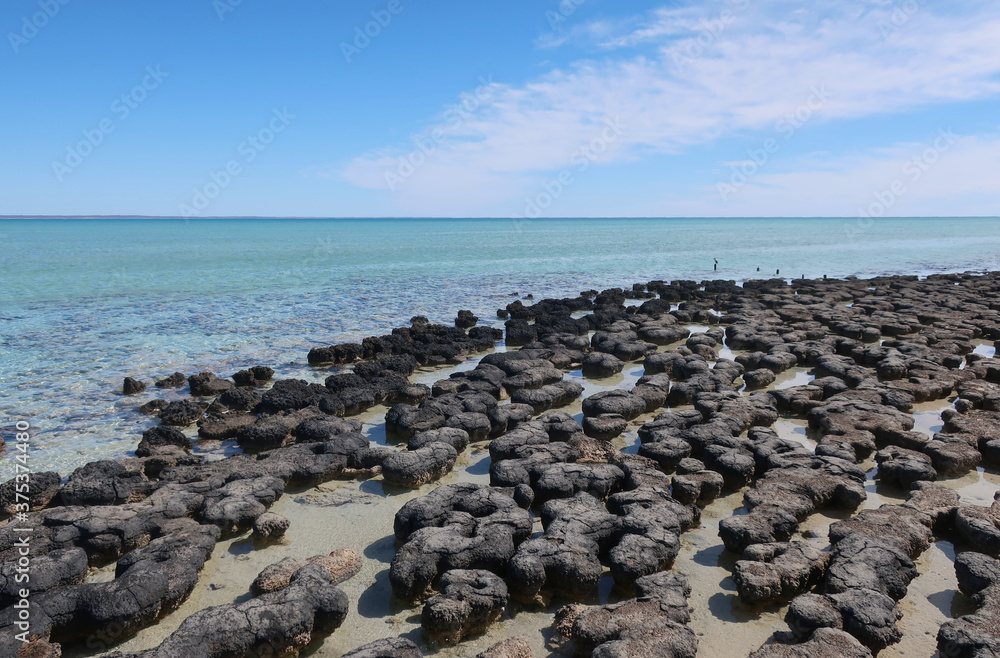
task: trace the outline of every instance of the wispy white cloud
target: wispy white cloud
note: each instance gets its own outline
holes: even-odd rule
[[[1000,212],[1000,179],[994,173],[1000,169],[1000,135],[960,135],[943,128],[940,132],[929,134],[924,142],[902,143],[841,155],[824,152],[796,158],[772,170],[763,170],[728,200],[723,200],[715,185],[706,185],[685,200],[660,199],[653,214],[702,216],[845,216],[849,217],[978,215],[993,216]]]
[[[825,85],[831,95],[810,123],[859,118],[939,104],[989,98],[1000,92],[1000,7],[978,0],[961,0],[944,7],[932,7],[928,0],[919,3],[920,9],[900,22],[896,6],[880,0],[838,2],[819,0],[806,6],[789,0],[725,1],[661,10],[630,21],[630,27],[619,35],[607,35],[608,24],[581,26],[567,38],[591,38],[606,49],[602,58],[580,61],[521,85],[498,85],[473,114],[459,123],[442,119],[414,138],[417,142],[437,130],[447,135],[393,194],[393,201],[403,212],[434,214],[470,213],[521,195],[544,177],[567,166],[572,154],[599,135],[605,120],[618,118],[627,128],[597,163],[620,162],[653,153],[681,153],[725,135],[772,128],[778,118],[804,104],[817,86]],[[363,188],[390,189],[386,177],[414,148],[413,142],[380,147],[332,170],[332,174]],[[646,46],[641,52],[628,49],[639,44]]]

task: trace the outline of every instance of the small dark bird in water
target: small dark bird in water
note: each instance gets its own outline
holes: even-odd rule
[[[716,257],[714,260],[714,265],[713,270],[716,271],[717,271],[718,264],[718,260]]]
[[[827,276],[825,273],[823,276],[824,281],[825,280],[827,280]]]
[[[757,272],[760,272],[760,268],[759,265],[756,269]]]
[[[779,275],[780,273],[780,269],[776,269],[776,275]]]

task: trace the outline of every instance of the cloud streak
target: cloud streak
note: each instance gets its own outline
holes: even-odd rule
[[[803,104],[817,85],[826,85],[832,96],[813,123],[851,120],[935,105],[984,99],[1000,94],[1000,8],[977,0],[964,0],[933,10],[926,1],[896,29],[886,30],[898,8],[879,0],[844,2],[820,0],[805,7],[795,2],[730,0],[703,5],[661,9],[621,23],[632,27],[608,37],[608,23],[581,26],[564,39],[552,39],[545,43],[557,48],[560,40],[589,40],[598,56],[580,60],[521,85],[495,85],[488,101],[468,120],[456,126],[441,117],[425,131],[444,131],[449,137],[391,198],[399,210],[415,214],[470,214],[517,198],[553,172],[567,166],[569,158],[609,120],[623,121],[630,127],[602,158],[601,164],[631,161],[655,154],[682,154],[724,136],[771,129],[779,118]],[[411,144],[382,145],[327,172],[362,188],[388,190],[384,173],[413,148]]]

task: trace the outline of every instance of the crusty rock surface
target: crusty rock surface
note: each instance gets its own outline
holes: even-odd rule
[[[504,613],[509,597],[507,587],[502,579],[487,570],[451,570],[443,574],[438,585],[439,593],[428,600],[423,607],[421,622],[425,635],[433,641],[445,643],[458,643],[464,637],[483,633]]]

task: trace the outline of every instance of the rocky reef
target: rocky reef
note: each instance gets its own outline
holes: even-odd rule
[[[927,572],[926,554],[938,543],[954,547],[956,615],[934,625],[940,656],[1000,656],[1000,499],[972,501],[957,491],[976,475],[988,484],[1000,465],[1000,368],[993,356],[1000,337],[1000,276],[992,274],[835,280],[657,281],[499,309],[503,331],[464,309],[451,327],[418,318],[391,333],[309,350],[312,379],[282,379],[272,367],[252,366],[225,378],[211,372],[124,378],[121,392],[152,420],[128,458],[85,463],[69,474],[39,473],[0,485],[0,506],[9,520],[0,527],[0,656],[87,655],[88,639],[99,633],[120,645],[155,624],[177,621],[160,641],[110,654],[118,658],[203,658],[324,655],[323,643],[359,605],[339,586],[361,573],[365,558],[340,546],[273,561],[254,578],[249,593],[179,616],[220,542],[244,537],[254,552],[285,546],[296,518],[272,507],[290,491],[305,492],[337,480],[374,481],[394,507],[393,556],[382,577],[384,596],[420,621],[420,633],[398,634],[389,625],[344,656],[382,658],[427,656],[488,637],[491,642],[461,655],[521,658],[539,653],[540,640],[517,633],[517,616],[545,614],[544,648],[553,655],[693,657],[714,610],[691,605],[703,581],[677,568],[687,540],[722,500],[737,500],[716,520],[720,550],[712,559],[728,571],[729,601],[752,619],[784,618],[768,640],[741,652],[755,657],[878,656],[918,631],[905,623],[913,583]],[[30,535],[30,597],[18,577],[24,537]],[[225,458],[207,457],[201,445],[228,445]],[[931,408],[939,415],[929,430],[914,416]]]

